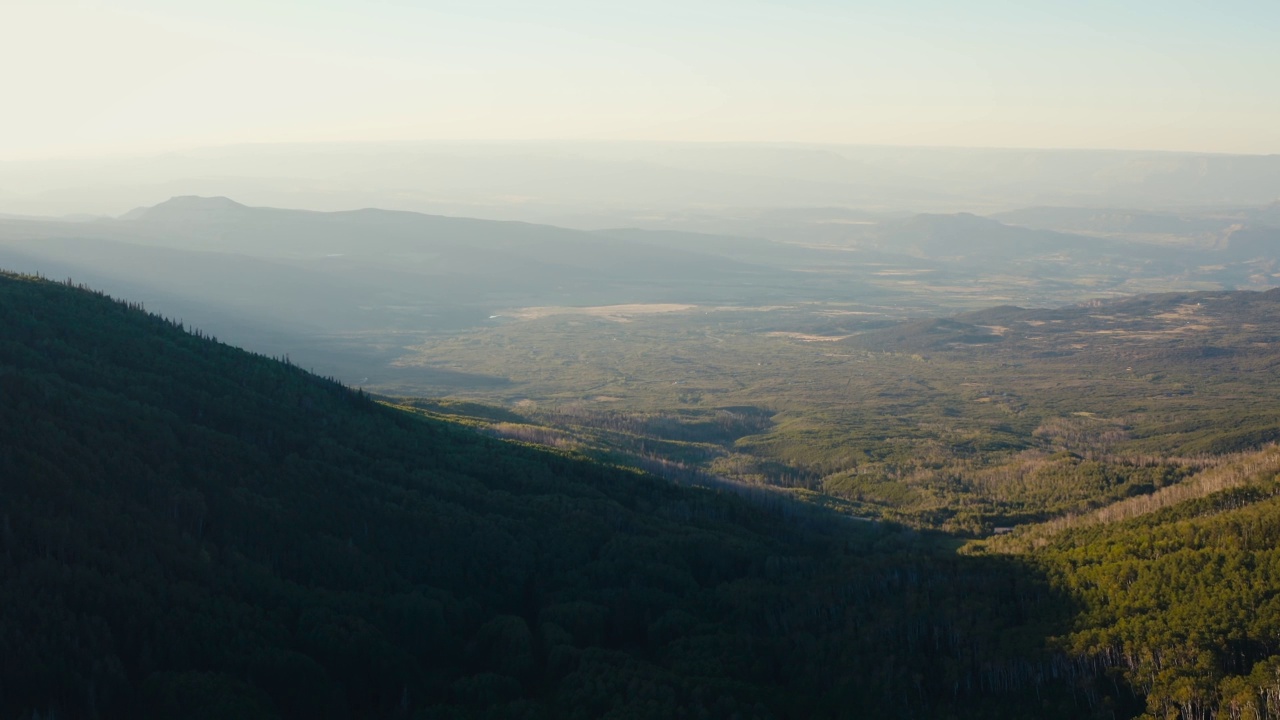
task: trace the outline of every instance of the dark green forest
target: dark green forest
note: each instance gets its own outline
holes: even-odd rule
[[[747,494],[684,485],[580,455],[490,437],[424,409],[396,407],[280,360],[247,353],[135,306],[68,284],[4,274],[0,286],[0,718],[981,718],[1280,717],[1280,503],[1274,463],[1143,511],[973,543],[891,522],[862,522],[780,493]],[[1191,482],[1166,472],[1164,490]]]
[[[1085,698],[1044,670],[1056,661],[1042,640],[1070,609],[1040,576],[1007,557],[957,557],[941,539],[891,525],[857,523],[785,502],[765,505],[710,490],[678,487],[634,471],[482,436],[471,430],[394,409],[287,363],[242,352],[139,309],[84,290],[30,278],[0,278],[0,424],[0,523],[0,711],[7,717],[711,717],[842,717],[854,712],[886,717],[990,717],[1018,704],[1048,702],[1059,717],[1076,717]]]

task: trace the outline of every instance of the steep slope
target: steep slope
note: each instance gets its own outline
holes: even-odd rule
[[[1046,569],[1056,587],[1076,598],[1082,609],[1071,632],[1059,641],[1074,662],[1091,666],[1117,680],[1108,693],[1119,717],[1168,718],[1274,718],[1280,716],[1280,533],[1280,451],[1275,446],[1239,456],[1188,487],[1172,486],[1148,503],[1137,497],[1085,516],[1029,527],[970,550],[1004,552],[1027,557]]]
[[[757,505],[703,490],[675,487],[644,475],[486,438],[451,425],[379,405],[367,397],[292,367],[190,334],[170,322],[82,290],[27,278],[0,276],[0,708],[4,717],[329,717],[834,717],[854,707],[874,715],[989,717],[1033,704],[1044,717],[1073,717],[1067,681],[1042,681],[1054,660],[1043,652],[1045,636],[1058,632],[1068,607],[1020,564],[997,558],[959,558],[939,551],[929,539],[894,527],[832,522],[785,504]]]

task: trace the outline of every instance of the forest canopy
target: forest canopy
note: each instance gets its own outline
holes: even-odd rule
[[[1132,498],[1076,522],[1035,525],[957,551],[958,539],[889,522],[860,522],[784,495],[684,486],[579,455],[497,439],[439,417],[447,404],[396,407],[280,360],[244,352],[166,319],[92,291],[30,277],[0,276],[0,427],[0,713],[5,717],[719,717],[724,718],[885,717],[1276,717],[1280,643],[1276,450],[1237,454],[1190,480],[1175,477],[1145,505]]]

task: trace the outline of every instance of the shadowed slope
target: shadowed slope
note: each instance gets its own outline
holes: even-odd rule
[[[704,490],[675,487],[641,474],[485,438],[464,429],[376,404],[365,396],[290,366],[191,335],[169,322],[88,292],[5,275],[0,280],[0,556],[0,707],[5,716],[114,717],[716,717],[834,717],[855,706],[875,714],[990,716],[1041,696],[1056,698],[1044,716],[1071,716],[1072,702],[1039,682],[1052,661],[1041,650],[1066,609],[1036,577],[1004,559],[957,559],[932,539],[892,527],[835,522],[782,505],[762,507]]]

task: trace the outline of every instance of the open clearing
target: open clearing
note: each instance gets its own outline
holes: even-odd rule
[[[622,304],[616,305],[581,307],[570,307],[550,306],[522,308],[508,313],[507,317],[523,320],[534,320],[559,315],[583,315],[602,318],[618,322],[628,322],[632,316],[690,311],[696,309],[696,305],[680,304]]]

